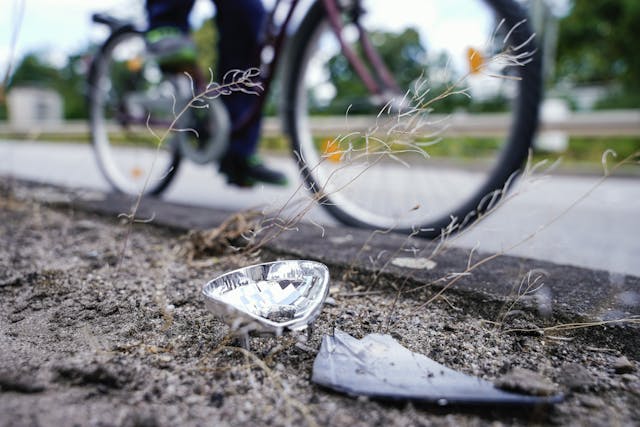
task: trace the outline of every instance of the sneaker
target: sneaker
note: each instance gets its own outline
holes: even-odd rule
[[[162,68],[167,71],[173,70],[180,71],[187,67],[193,66],[196,62],[197,54],[195,45],[192,39],[183,33],[176,27],[165,26],[156,28],[148,31],[145,36],[147,48]]]
[[[257,156],[243,157],[235,155],[227,155],[220,161],[220,172],[226,175],[228,183],[234,185],[242,187],[251,187],[259,182],[269,184],[283,186],[287,185],[288,181],[285,175],[280,172],[267,168]]]

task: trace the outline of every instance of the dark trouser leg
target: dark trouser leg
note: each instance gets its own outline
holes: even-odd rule
[[[178,27],[182,32],[187,33],[189,30],[188,16],[196,0],[146,0],[145,5],[148,19],[149,29],[152,29],[164,26]]]
[[[218,75],[220,80],[230,70],[245,70],[249,68],[259,66],[258,51],[260,33],[265,17],[265,10],[260,0],[214,0],[217,10],[217,15],[216,19],[219,32],[219,52]],[[229,150],[229,155],[247,158],[255,152],[259,138],[261,121],[257,120],[241,132],[233,135]],[[227,108],[233,124],[237,123],[250,108],[255,99],[255,95],[240,93],[236,93],[229,95],[223,96],[222,100]]]

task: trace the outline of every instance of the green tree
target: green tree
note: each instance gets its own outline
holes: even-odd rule
[[[572,12],[560,21],[558,47],[557,76],[559,80],[565,79],[578,83],[614,83],[619,85],[621,89],[619,103],[640,105],[640,56],[633,41],[637,39],[637,28],[640,21],[640,0],[581,0],[574,2]]]
[[[408,87],[411,83],[422,75],[427,68],[427,56],[425,47],[421,43],[419,34],[414,28],[409,28],[400,33],[377,31],[371,32],[370,37],[383,61],[396,78],[399,85],[404,88]],[[368,103],[364,102],[360,106],[358,100],[363,100],[369,96],[369,92],[351,67],[345,56],[339,54],[329,59],[328,68],[331,83],[335,89],[336,95],[327,110],[328,112],[342,114],[351,105],[351,112],[358,113]]]
[[[219,79],[216,68],[217,66],[217,58],[218,32],[213,19],[208,19],[203,22],[202,26],[195,30],[192,36],[197,48],[198,56],[198,66],[203,72],[205,76],[209,77],[209,69],[212,69],[217,80]]]
[[[25,55],[16,68],[10,81],[9,90],[13,87],[20,86],[36,86],[54,89],[64,98],[64,116],[68,119],[78,119],[87,117],[87,113],[84,96],[85,80],[85,66],[86,60],[84,55],[73,55],[69,57],[66,65],[59,69],[42,60],[40,55],[36,53],[30,53]]]
[[[85,93],[86,89],[86,73],[88,69],[88,56],[85,54],[74,54],[69,57],[67,63],[59,72],[60,80],[56,83],[56,88],[62,95],[64,99],[65,118],[70,119],[88,118]]]
[[[457,78],[448,67],[450,60],[447,52],[443,51],[435,55],[428,55],[427,49],[421,41],[419,32],[413,28],[407,28],[400,32],[374,31],[370,33],[371,40],[381,58],[393,75],[399,86],[404,89],[411,89],[419,79],[426,79],[432,96],[436,96],[444,92]],[[349,108],[350,113],[374,113],[378,111],[372,111],[369,102],[370,93],[350,65],[345,56],[339,54],[328,60],[328,67],[330,83],[334,88],[336,94],[327,107],[326,102],[317,102],[319,109],[329,114],[342,114]],[[439,100],[435,108],[440,112],[450,112],[460,107],[465,107],[469,105],[468,97],[458,95]],[[310,104],[315,105],[312,92],[310,96]],[[446,77],[447,81],[441,81]],[[432,77],[437,74],[437,78]]]
[[[10,81],[9,87],[11,87],[36,84],[36,85],[52,87],[60,80],[60,76],[58,70],[54,67],[41,60],[39,55],[35,53],[29,53],[23,57],[21,61],[16,67]]]

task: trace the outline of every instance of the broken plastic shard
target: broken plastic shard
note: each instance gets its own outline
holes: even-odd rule
[[[283,329],[298,330],[304,329],[318,316],[329,289],[329,272],[325,265],[314,261],[298,260],[285,260],[246,267],[225,274],[209,282],[202,288],[208,309],[223,319],[235,329],[250,331],[281,333]]]
[[[498,389],[492,383],[450,369],[420,354],[413,352],[402,346],[389,335],[371,334],[359,340],[339,330],[335,330],[333,336],[325,336],[313,367],[312,381],[323,386],[352,395],[395,400],[410,400],[434,404],[439,406],[452,405],[502,404],[507,405],[542,405],[556,403],[562,400],[562,395],[546,397],[532,396],[509,392]]]

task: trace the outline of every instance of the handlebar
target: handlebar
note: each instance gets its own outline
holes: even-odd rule
[[[124,27],[129,27],[133,28],[133,24],[129,22],[119,19],[104,13],[94,13],[91,17],[92,21],[97,23],[104,24],[110,27],[111,31],[115,31]]]

